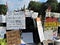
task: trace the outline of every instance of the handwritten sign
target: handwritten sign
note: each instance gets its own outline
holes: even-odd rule
[[[21,43],[20,38],[20,34],[19,30],[13,30],[15,31],[10,31],[6,33],[7,37],[7,44],[10,45],[19,45]]]
[[[25,29],[25,16],[23,11],[19,11],[21,12],[11,12],[11,15],[9,12],[7,15],[7,30],[15,29],[16,30],[21,29]]]

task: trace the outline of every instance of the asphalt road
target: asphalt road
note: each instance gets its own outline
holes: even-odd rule
[[[41,45],[41,43],[37,44],[32,43],[28,44],[25,45]]]

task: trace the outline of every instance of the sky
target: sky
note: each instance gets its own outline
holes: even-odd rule
[[[16,9],[20,9],[25,5],[26,8],[31,0],[0,0],[0,4],[5,4],[6,5],[7,4],[8,6],[8,10],[11,11],[15,10]],[[46,2],[48,0],[32,0],[35,1],[42,2]],[[57,1],[60,2],[60,0]],[[6,2],[7,2],[7,3],[6,3]]]

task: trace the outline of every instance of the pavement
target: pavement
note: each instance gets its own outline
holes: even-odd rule
[[[41,45],[41,43],[37,44],[31,43],[25,45]]]

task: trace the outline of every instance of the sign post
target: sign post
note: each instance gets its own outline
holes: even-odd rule
[[[37,25],[39,36],[39,37],[42,43],[44,40],[45,40],[43,32],[43,27],[42,26],[41,19],[39,17],[35,20],[37,21]]]

